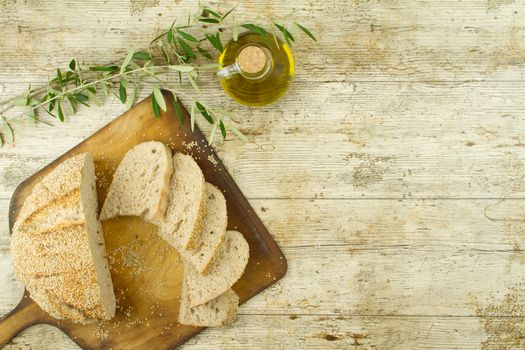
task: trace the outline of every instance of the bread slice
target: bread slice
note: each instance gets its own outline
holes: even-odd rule
[[[189,263],[185,266],[188,290],[188,295],[191,308],[203,304],[217,297],[231,288],[236,281],[241,277],[247,264],[249,256],[249,246],[242,234],[236,231],[227,231],[225,238],[214,261],[207,274],[199,274]]]
[[[180,251],[180,253],[186,263],[192,264],[195,270],[199,273],[206,273],[212,264],[223,241],[226,233],[227,223],[227,214],[226,201],[223,195],[219,189],[210,183],[205,183],[206,192],[205,196],[206,201],[205,208],[206,208],[201,227],[198,246],[193,249]]]
[[[138,144],[126,153],[116,170],[99,218],[104,221],[119,216],[140,216],[151,223],[158,224],[164,218],[168,197],[168,186],[173,170],[173,163],[171,159],[171,150],[161,142],[151,141]]]
[[[229,289],[218,297],[198,306],[191,308],[189,304],[186,281],[183,279],[182,293],[178,318],[179,323],[192,326],[201,327],[214,327],[226,325],[231,323],[235,320],[238,308],[239,300],[238,295],[231,289]]]
[[[180,153],[176,153],[173,157],[173,175],[169,184],[169,198],[165,217],[159,228],[159,233],[163,238],[180,252],[194,247],[198,244],[200,231],[205,205],[205,184],[204,177],[200,168],[191,156]]]
[[[111,319],[115,314],[115,297],[105,250],[105,244],[101,225],[97,218],[98,206],[94,163],[92,157],[85,152],[63,162],[36,184],[31,194],[26,198],[13,229],[11,243],[15,272],[19,279],[24,283],[32,298],[44,310],[54,317],[84,323],[91,322],[97,319]]]

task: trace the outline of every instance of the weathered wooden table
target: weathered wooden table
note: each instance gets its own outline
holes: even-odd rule
[[[319,39],[318,44],[305,39],[293,46],[298,70],[292,88],[282,100],[268,108],[252,109],[236,106],[211,78],[204,81],[208,101],[232,106],[242,118],[241,126],[251,141],[244,143],[232,137],[216,146],[233,176],[281,246],[289,262],[289,272],[283,280],[243,306],[237,322],[229,328],[208,330],[184,345],[184,349],[241,348],[472,349],[524,348],[525,344],[525,2],[508,0],[432,1],[355,0],[351,1],[255,1],[243,2],[236,12],[248,18],[258,12],[275,17],[296,11],[295,18],[311,27]],[[80,1],[0,0],[0,98],[7,98],[48,80],[54,66],[65,67],[71,58],[100,63],[120,61],[131,46],[144,47],[158,30],[169,26],[175,16],[183,18],[197,5],[189,1]],[[7,217],[9,199],[17,184],[120,114],[125,108],[113,99],[100,108],[87,109],[54,128],[16,123],[16,143],[0,150],[0,315],[15,307],[24,289],[12,273]],[[50,326],[37,326],[23,332],[6,348],[75,349],[77,345]],[[236,4],[227,0],[224,9]]]

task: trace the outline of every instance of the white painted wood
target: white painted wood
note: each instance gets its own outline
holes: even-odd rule
[[[524,163],[525,125],[522,121],[525,110],[525,84],[520,82],[462,83],[430,83],[365,82],[353,84],[348,90],[343,83],[327,83],[323,85],[297,83],[284,100],[272,107],[261,109],[238,108],[241,127],[251,140],[245,144],[231,136],[225,143],[216,144],[222,158],[243,191],[250,198],[411,198],[476,198],[505,197],[513,192],[525,190]],[[17,183],[75,145],[125,110],[118,101],[112,100],[102,108],[85,109],[58,127],[16,125],[16,147],[4,147],[0,156],[0,176],[8,177],[0,186],[0,198],[9,198]],[[26,84],[10,84],[22,91]],[[200,123],[207,131],[207,125]]]
[[[242,306],[239,320],[230,328],[209,330],[188,342],[184,349],[234,348],[491,349],[523,348],[525,336],[524,234],[525,218],[525,17],[525,2],[512,0],[432,1],[331,0],[322,2],[256,0],[240,4],[237,13],[248,19],[257,11],[275,18],[296,10],[295,19],[310,26],[319,39],[318,45],[302,37],[293,48],[298,70],[291,89],[281,101],[267,108],[251,109],[232,104],[211,77],[202,77],[206,101],[234,108],[250,141],[245,144],[231,137],[215,146],[233,176],[284,251],[290,266],[285,279]],[[53,5],[41,0],[0,0],[0,100],[23,92],[27,85],[45,82],[55,66],[65,67],[72,57],[95,63],[119,62],[131,46],[144,47],[158,30],[170,25],[173,17],[183,18],[197,3],[187,0],[54,1]],[[23,288],[12,273],[7,222],[8,202],[17,184],[123,112],[125,107],[110,99],[103,107],[82,110],[63,125],[32,127],[16,120],[16,143],[0,149],[0,279],[0,315],[5,314],[17,304]],[[77,349],[76,344],[49,326],[35,326],[18,336],[7,349]],[[230,0],[222,2],[225,9],[238,3]]]
[[[405,349],[461,349],[470,350],[478,349],[481,342],[485,342],[488,350],[495,342],[482,337],[483,324],[474,318],[406,317],[362,317],[283,315],[240,315],[237,321],[231,326],[225,328],[209,329],[187,342],[179,349],[288,349],[292,348],[307,349]],[[49,326],[40,326],[24,331],[6,350],[32,349],[35,345],[35,339],[39,339],[38,345],[40,350],[54,350],[59,343],[62,349],[79,349],[76,345],[59,331]],[[440,339],[447,339],[445,345]]]

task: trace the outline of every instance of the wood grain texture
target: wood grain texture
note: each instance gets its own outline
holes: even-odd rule
[[[185,345],[183,349],[281,348],[444,349],[501,349],[524,348],[525,287],[523,281],[525,206],[524,146],[525,124],[525,3],[515,0],[430,1],[328,0],[323,2],[253,0],[240,2],[220,1],[224,9],[237,4],[240,18],[252,18],[254,11],[277,17],[295,11],[295,19],[309,26],[320,40],[317,44],[301,38],[293,48],[297,65],[295,81],[283,99],[268,108],[250,109],[234,105],[211,76],[202,77],[206,101],[232,107],[238,114],[241,128],[250,138],[245,144],[231,137],[215,146],[220,157],[289,260],[289,272],[285,279],[242,306],[240,319],[228,329],[207,330]],[[55,66],[66,66],[72,56],[88,62],[120,62],[131,46],[144,47],[158,29],[170,26],[173,17],[183,18],[197,4],[189,0],[57,1],[53,9],[41,0],[8,0],[0,3],[0,25],[3,47],[0,69],[0,97],[14,96],[32,83],[45,82]],[[17,184],[124,111],[117,101],[109,99],[102,108],[84,109],[64,124],[54,128],[18,126],[15,146],[4,147],[0,153],[0,209],[6,214],[8,201]],[[0,221],[0,271],[8,271],[0,275],[0,314],[14,308],[23,290],[11,272],[7,223]],[[35,326],[23,332],[7,348],[78,348],[51,326]],[[287,345],[279,340],[287,336]]]

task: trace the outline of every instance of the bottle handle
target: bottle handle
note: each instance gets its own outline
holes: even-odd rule
[[[217,77],[221,80],[221,79],[228,78],[236,74],[239,74],[241,71],[240,65],[236,62],[231,65],[226,66],[222,68],[216,72]]]

